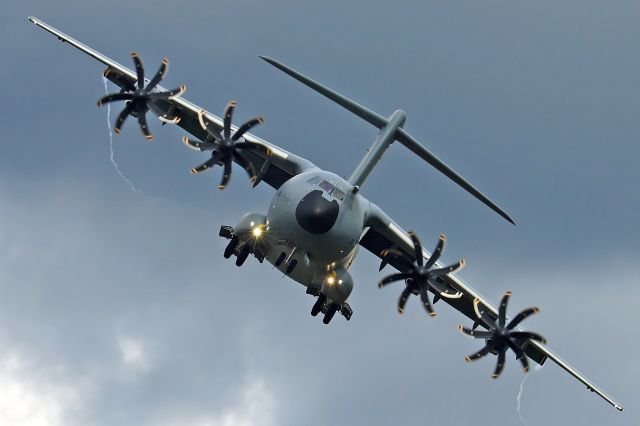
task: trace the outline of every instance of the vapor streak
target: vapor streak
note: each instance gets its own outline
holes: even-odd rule
[[[130,179],[126,177],[119,167],[115,159],[113,145],[113,133],[111,123],[111,104],[107,102],[107,122],[109,133],[109,140],[110,160],[119,176],[127,183],[132,191],[142,193],[142,190],[136,187]],[[103,81],[106,95],[109,95],[107,83],[107,78],[103,77]]]

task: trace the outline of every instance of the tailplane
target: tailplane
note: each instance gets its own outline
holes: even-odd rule
[[[259,57],[299,81],[323,95],[381,130],[372,147],[353,173],[349,180],[356,190],[358,189],[375,166],[388,146],[395,141],[399,142],[482,202],[509,222],[516,225],[509,215],[422,145],[402,128],[406,119],[404,111],[398,110],[386,118],[349,99],[344,96],[275,60],[264,56]]]

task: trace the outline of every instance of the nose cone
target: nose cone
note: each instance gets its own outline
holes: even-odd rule
[[[310,233],[318,235],[328,232],[334,226],[339,214],[339,206],[336,200],[328,201],[322,195],[322,191],[315,190],[304,196],[296,208],[296,219],[298,223],[302,228]]]

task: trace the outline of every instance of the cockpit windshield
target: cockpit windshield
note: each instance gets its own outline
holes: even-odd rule
[[[345,193],[334,185],[329,182],[325,180],[321,180],[320,176],[316,176],[311,178],[306,181],[313,184],[318,184],[319,187],[334,198],[340,201],[343,201],[346,195]]]
[[[336,187],[332,184],[325,180],[322,180],[319,184],[320,187],[330,195],[335,198],[341,201],[343,201],[345,197],[345,193],[341,190]]]

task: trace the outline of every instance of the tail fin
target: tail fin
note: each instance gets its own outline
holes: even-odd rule
[[[429,151],[401,127],[404,122],[400,123],[392,118],[398,114],[395,113],[388,119],[349,99],[275,60],[264,56],[259,57],[299,81],[335,102],[379,129],[389,128],[396,131],[390,138],[389,144],[394,140],[399,142],[482,202],[509,222],[516,225],[510,216],[467,181]],[[386,145],[382,150],[386,149]]]

